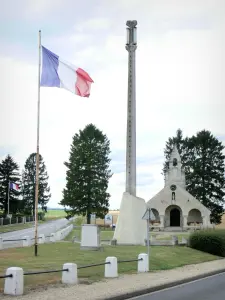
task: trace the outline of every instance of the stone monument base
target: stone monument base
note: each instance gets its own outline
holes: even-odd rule
[[[137,197],[133,196],[126,192],[123,195],[120,208],[120,213],[117,222],[115,230],[113,239],[116,240],[118,245],[145,245],[146,234],[147,228],[147,221],[141,219],[145,213],[146,209],[146,203],[144,199]]]
[[[100,240],[100,231],[98,225],[88,224],[84,224],[83,226],[82,224],[81,237],[81,242],[80,246],[81,250],[99,250],[101,249]]]

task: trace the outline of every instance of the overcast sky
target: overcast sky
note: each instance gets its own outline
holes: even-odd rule
[[[38,0],[2,0],[0,14],[0,141],[0,160],[10,153],[22,168],[29,154],[36,151],[37,90],[38,54],[38,30],[42,29],[42,44],[46,47],[66,60],[86,70],[94,80],[90,98],[82,98],[64,90],[53,88],[41,88],[41,112],[40,151],[47,165],[52,196],[49,206],[56,207],[61,199],[65,181],[66,169],[63,164],[68,158],[73,135],[89,123],[93,123],[109,137],[111,144],[112,170],[114,174],[110,181],[109,190],[111,194],[110,204],[112,209],[119,208],[122,195],[125,188],[125,165],[127,86],[127,69],[128,55],[125,49],[126,35],[126,20],[135,18],[138,22],[137,80],[137,194],[147,201],[163,187],[164,182],[161,173],[165,141],[176,133],[177,128],[181,128],[185,134],[189,136],[203,129],[208,129],[225,142],[225,88],[224,84],[225,72],[225,0],[82,0]]]

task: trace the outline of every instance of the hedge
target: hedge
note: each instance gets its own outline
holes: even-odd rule
[[[197,231],[191,234],[189,238],[189,246],[192,248],[215,255],[222,256],[220,257],[225,257],[225,230],[203,230],[201,231]]]

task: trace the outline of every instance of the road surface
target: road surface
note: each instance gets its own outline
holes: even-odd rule
[[[220,300],[225,299],[225,272],[220,274],[216,275],[203,279],[195,281],[191,283],[181,285],[177,287],[171,288],[156,292],[143,296],[132,298],[130,299],[137,300],[196,300],[194,299],[201,300]]]
[[[16,231],[5,233],[0,234],[0,236],[3,240],[3,247],[4,249],[17,247],[22,245],[22,241],[18,241],[4,242],[4,240],[12,240],[21,239],[25,237],[23,236],[29,236],[34,239],[34,229],[35,231],[34,225],[33,227]],[[54,233],[67,225],[69,222],[68,220],[64,218],[65,219],[59,219],[47,222],[39,225],[38,228],[38,234],[45,234],[43,235],[48,236],[52,233]]]

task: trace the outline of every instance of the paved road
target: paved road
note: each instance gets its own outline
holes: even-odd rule
[[[200,280],[187,284],[181,285],[177,287],[163,290],[163,291],[156,292],[143,296],[132,298],[134,300],[189,300],[220,300],[225,299],[225,273],[217,275]]]
[[[60,219],[47,222],[42,224],[38,226],[38,234],[45,234],[46,237],[52,233],[54,233],[68,224],[68,220],[64,218],[65,219]],[[34,239],[34,226],[31,228],[25,229],[11,232],[5,233],[0,234],[0,236],[3,240],[21,239],[25,236],[29,236]],[[23,243],[20,241],[16,242],[4,242],[3,245],[4,249],[16,247],[21,245]]]

